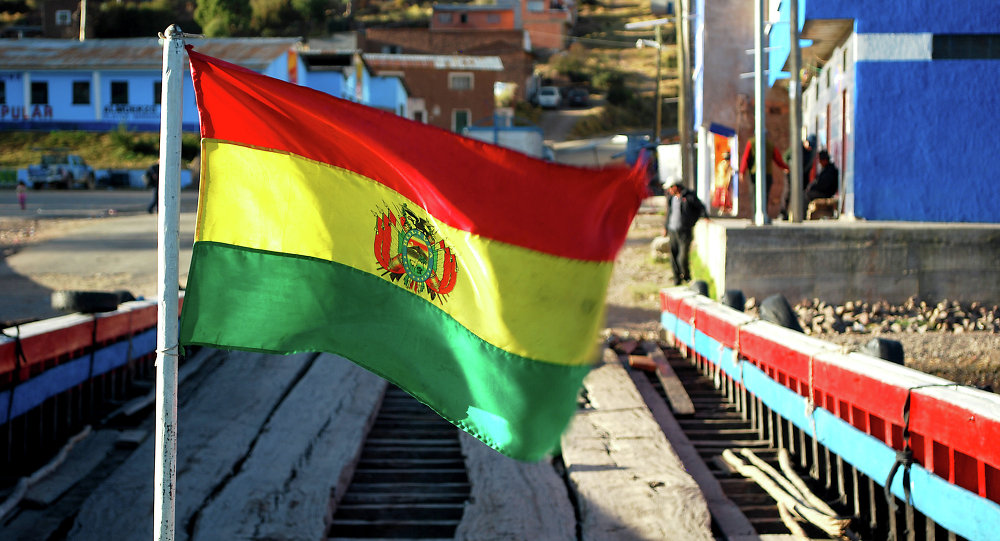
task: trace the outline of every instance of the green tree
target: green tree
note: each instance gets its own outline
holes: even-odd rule
[[[223,37],[247,35],[250,29],[251,15],[251,9],[249,4],[243,0],[198,0],[195,12],[195,20],[202,28],[203,33],[211,37]]]
[[[328,20],[334,18],[341,8],[339,2],[328,0],[250,0],[251,17],[250,28],[254,34],[269,36],[287,36],[291,35],[308,36],[326,32]]]
[[[99,15],[95,17],[94,28],[95,36],[101,38],[146,37],[154,36],[176,22],[185,32],[199,33],[200,30],[191,18],[191,14],[180,6],[176,0],[155,0],[144,4],[104,3],[99,5]]]

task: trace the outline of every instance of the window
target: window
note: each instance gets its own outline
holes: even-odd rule
[[[463,129],[469,125],[471,112],[467,109],[454,109],[452,115],[452,130],[457,133],[462,133]]]
[[[473,77],[471,73],[449,73],[449,89],[454,90],[471,90],[473,87]]]
[[[438,18],[439,22],[444,23],[451,23],[452,21],[452,14],[450,13],[439,13]]]
[[[153,86],[153,103],[159,105],[161,104],[162,94],[162,81],[154,81]]]
[[[932,59],[936,60],[943,59],[1000,59],[1000,34],[935,34],[932,38]]]
[[[381,52],[384,54],[398,54],[402,53],[402,48],[398,45],[383,45],[381,48]]]
[[[128,85],[127,81],[113,81],[110,83],[111,89],[111,104],[129,104],[128,93]]]
[[[0,81],[0,104],[7,104],[6,100],[5,83],[4,81]]]
[[[464,14],[460,14],[460,21],[463,25],[464,24],[468,22],[468,18],[467,14],[463,13]]]
[[[48,95],[48,82],[31,82],[31,104],[49,104]]]
[[[425,122],[424,117],[424,111],[415,111],[413,115],[413,120],[417,122],[423,123]]]
[[[74,81],[72,84],[72,103],[75,105],[87,105],[91,103],[90,92],[90,81]]]
[[[500,15],[498,14],[493,13],[487,15],[487,22],[491,24],[496,24],[500,23]]]
[[[72,24],[72,15],[70,10],[57,10],[55,13],[55,24],[59,26],[67,26]]]

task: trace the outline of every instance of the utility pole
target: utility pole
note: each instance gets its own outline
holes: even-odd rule
[[[755,124],[755,203],[754,225],[765,225],[770,223],[770,219],[767,213],[766,173],[769,165],[770,157],[766,155],[766,130],[764,108],[765,88],[766,84],[764,66],[764,0],[755,0],[754,35],[754,45],[755,49],[754,62],[755,86],[754,94],[755,98],[754,108]]]
[[[87,4],[87,0],[81,0],[80,7],[80,15],[79,22],[80,20],[79,33],[79,41],[85,41],[86,37],[86,28]]]
[[[631,23],[627,23],[625,27],[630,30],[641,29],[654,28],[655,36],[655,42],[647,39],[638,39],[636,42],[636,48],[655,47],[657,56],[656,61],[657,68],[656,73],[655,105],[656,109],[655,125],[653,132],[654,143],[658,145],[661,141],[662,111],[661,68],[661,63],[663,47],[661,26],[670,23],[677,25],[677,20],[673,18],[662,18],[658,19]]]
[[[661,71],[662,47],[662,38],[661,25],[655,25],[655,34],[657,55],[656,60],[656,113],[654,137],[654,143],[659,145],[661,141],[662,111],[662,92],[661,88],[662,84]]]
[[[682,179],[685,186],[691,189],[695,188],[693,169],[694,158],[690,131],[693,123],[692,110],[690,105],[691,88],[690,43],[688,22],[689,18],[689,0],[679,0],[680,7],[675,26],[677,46],[677,65],[679,80],[678,91],[678,129],[680,141],[680,150]]]
[[[801,135],[802,113],[801,109],[802,93],[800,72],[801,68],[801,55],[799,39],[798,18],[798,0],[790,0],[789,5],[790,48],[789,67],[791,74],[789,81],[789,92],[790,106],[789,110],[790,132],[789,142],[791,147],[790,172],[789,212],[791,221],[795,223],[801,222],[804,217],[803,179]]]

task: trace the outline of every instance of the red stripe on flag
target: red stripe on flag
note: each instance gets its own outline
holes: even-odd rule
[[[440,129],[304,87],[277,80],[196,52],[187,46],[201,119],[202,136],[256,147],[284,151],[359,173],[404,195],[444,223],[475,234],[563,257],[596,261],[612,261],[646,192],[646,179],[642,169],[617,166],[600,169],[577,168],[538,160],[517,152],[465,138]]]

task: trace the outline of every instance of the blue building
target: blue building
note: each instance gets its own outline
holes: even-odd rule
[[[871,220],[997,223],[1000,219],[1000,184],[995,177],[1000,165],[993,124],[1000,118],[1000,4],[994,0],[915,1],[799,0],[801,37],[808,41],[803,47],[803,136],[815,135],[821,148],[827,149],[841,172],[841,202],[844,215]],[[770,31],[770,80],[774,84],[788,57],[788,27],[778,24]],[[781,19],[788,24],[788,0],[781,1]]]
[[[122,125],[133,131],[159,131],[162,66],[162,47],[156,38],[77,40],[40,39],[0,40],[0,129],[30,129],[39,130],[72,129],[107,131]],[[317,89],[335,96],[356,101],[405,115],[408,111],[405,87],[398,77],[373,77],[354,49],[317,54],[297,38],[219,38],[189,40],[196,50],[272,77]],[[183,109],[183,128],[187,131],[198,131],[197,111],[189,72],[185,69]]]

